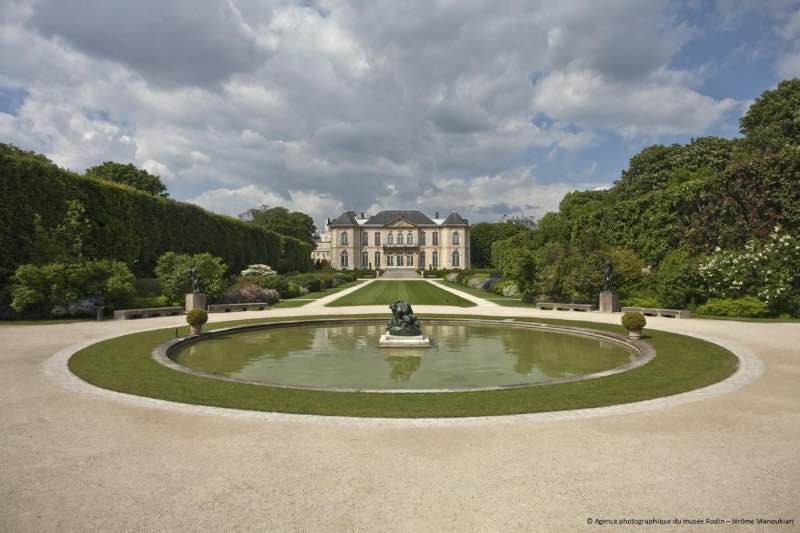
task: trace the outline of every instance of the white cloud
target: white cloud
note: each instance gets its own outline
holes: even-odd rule
[[[579,0],[486,2],[477,0],[404,2],[327,0],[318,4],[271,0],[213,0],[202,4],[181,0],[154,8],[155,0],[134,3],[111,0],[99,7],[76,0],[17,0],[0,6],[0,86],[24,89],[28,95],[20,109],[0,115],[2,138],[48,155],[58,163],[79,171],[105,160],[131,161],[165,178],[175,198],[188,198],[212,209],[233,214],[266,202],[314,212],[318,220],[344,207],[357,209],[391,200],[391,207],[454,207],[489,218],[529,205],[556,206],[555,196],[582,183],[541,184],[530,178],[531,153],[574,154],[601,142],[609,130],[631,137],[702,133],[739,104],[731,100],[711,98],[700,91],[696,74],[671,65],[675,56],[696,33],[677,16],[668,1],[613,0],[596,9]]]

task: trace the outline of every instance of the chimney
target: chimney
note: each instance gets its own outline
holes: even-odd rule
[[[365,218],[364,213],[365,212],[361,212],[360,214],[360,218],[363,219]]]
[[[439,212],[437,211],[436,210],[434,218],[437,219],[439,218]]]

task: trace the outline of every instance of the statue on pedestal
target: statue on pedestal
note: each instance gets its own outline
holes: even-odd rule
[[[199,269],[196,267],[192,267],[185,272],[189,274],[192,284],[192,293],[197,294],[201,293],[201,281],[199,273]]]
[[[388,325],[387,334],[394,336],[417,336],[422,335],[418,319],[413,312],[411,305],[402,301],[398,301],[390,305],[393,316]]]
[[[609,292],[613,291],[614,281],[614,269],[612,263],[608,260],[605,267],[604,276],[604,291]]]

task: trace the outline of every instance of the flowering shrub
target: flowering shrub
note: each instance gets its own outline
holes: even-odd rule
[[[278,274],[273,270],[272,271],[271,266],[263,264],[252,264],[254,265],[249,265],[247,269],[243,270],[240,274],[242,276],[270,276]]]
[[[700,265],[699,272],[708,286],[710,295],[723,298],[737,298],[745,296],[754,296],[766,303],[769,308],[776,311],[786,306],[792,299],[797,297],[800,274],[797,269],[800,264],[800,240],[795,236],[783,231],[780,226],[776,226],[766,241],[750,240],[742,250],[733,251],[717,249],[706,262]]]
[[[273,289],[266,289],[254,284],[247,284],[243,285],[236,285],[229,288],[223,293],[223,301],[226,303],[267,303],[271,305],[279,301],[279,295],[277,291]]]

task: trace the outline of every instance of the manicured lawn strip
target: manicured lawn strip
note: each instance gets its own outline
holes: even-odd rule
[[[337,293],[341,291],[355,286],[364,283],[364,281],[355,281],[346,283],[334,288],[331,288],[311,293],[297,297],[303,299],[312,300],[319,299]]]
[[[11,326],[20,325],[45,325],[62,324],[93,321],[95,319],[83,318],[70,318],[66,319],[52,319],[30,320],[4,320],[0,321],[0,326],[5,325]]]
[[[314,300],[306,300],[290,299],[282,300],[276,304],[270,306],[270,309],[281,308],[294,308],[303,306],[312,302]]]
[[[446,305],[462,307],[470,307],[476,304],[422,280],[415,281],[376,281],[364,287],[331,302],[326,306],[333,307],[364,305],[388,305],[398,300],[403,300],[414,305]]]
[[[292,390],[234,383],[197,377],[164,367],[151,358],[151,349],[175,336],[175,328],[137,333],[98,343],[75,354],[69,361],[69,368],[81,378],[100,387],[127,393],[185,403],[274,412],[364,417],[445,417],[486,416],[564,410],[620,404],[676,394],[709,385],[730,376],[737,368],[737,358],[719,345],[677,334],[645,330],[645,337],[657,350],[657,357],[648,364],[631,371],[595,380],[497,391],[421,394],[379,394]],[[521,321],[568,325],[621,333],[620,326],[562,320],[517,318]],[[211,324],[213,328],[290,319],[277,317],[273,319],[254,319]],[[356,315],[353,319],[387,315]],[[291,319],[318,319],[323,317],[291,317]],[[457,318],[494,318],[474,316]]]
[[[706,319],[711,320],[721,320],[745,322],[770,323],[796,323],[800,322],[800,318],[757,318],[735,317],[729,317],[705,315],[692,314],[692,318]]]

